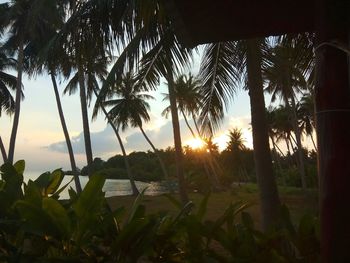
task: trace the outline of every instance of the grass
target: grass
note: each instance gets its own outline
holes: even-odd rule
[[[256,184],[245,184],[236,187],[230,191],[214,193],[212,193],[209,199],[207,208],[206,219],[214,220],[221,216],[230,203],[240,202],[248,203],[249,207],[246,209],[252,216],[256,222],[260,222],[260,217],[259,196],[257,186]],[[309,190],[304,194],[300,188],[290,187],[279,187],[279,191],[282,203],[287,205],[290,211],[293,222],[298,222],[301,217],[305,214],[312,214],[316,216],[318,215],[318,199],[317,190]],[[149,213],[156,213],[166,211],[174,215],[178,212],[178,208],[170,202],[168,198],[163,195],[157,196],[144,196],[142,202],[146,207],[146,211]],[[108,198],[109,205],[113,209],[123,206],[127,209],[131,207],[134,201],[135,197],[129,196],[117,196]],[[190,200],[197,206],[203,198],[203,195],[198,193],[189,193]],[[177,194],[171,195],[179,200]]]

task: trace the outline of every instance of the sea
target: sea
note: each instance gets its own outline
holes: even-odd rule
[[[106,197],[131,195],[132,193],[131,185],[129,180],[119,179],[106,179],[103,189]],[[148,183],[136,181],[136,186],[140,192],[145,190],[145,195],[152,195],[150,196],[160,195],[165,193],[169,193],[170,191],[169,183],[165,182],[150,182]],[[65,176],[61,184],[62,187],[69,182],[70,183],[60,195],[60,199],[68,199],[69,197],[68,190],[71,186],[75,191],[75,185],[71,175],[65,175]],[[30,179],[34,180],[39,177],[42,172],[25,172],[24,177],[24,182],[28,182]],[[88,181],[88,176],[80,176],[80,181],[83,188],[84,188]]]

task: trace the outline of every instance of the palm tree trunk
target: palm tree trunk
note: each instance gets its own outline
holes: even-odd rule
[[[197,121],[195,116],[192,112],[192,118],[197,132],[199,136],[200,137],[201,137],[201,133],[197,123]]]
[[[18,55],[17,68],[17,80],[16,91],[15,106],[15,110],[13,124],[10,140],[8,155],[8,157],[7,161],[11,164],[13,164],[15,147],[16,140],[18,127],[19,123],[20,109],[21,100],[22,88],[22,80],[23,66],[23,62],[24,50],[23,52],[24,46],[23,41],[22,39],[19,45]]]
[[[142,127],[143,126],[139,126],[140,129],[142,133],[146,140],[149,144],[153,150],[157,157],[164,175],[164,178],[167,179],[169,178],[168,173],[165,167],[165,165],[160,155],[158,150],[155,147],[149,138],[144,131]]]
[[[115,127],[115,130],[114,130],[118,140],[120,146],[122,151],[124,161],[129,179],[131,184],[132,192],[134,196],[139,195],[139,192],[136,186],[134,178],[132,173],[127,154],[126,153],[122,140],[119,134],[118,128],[116,128],[113,124],[112,128],[114,129]]]
[[[283,157],[285,157],[285,155],[275,141],[273,137],[274,136],[270,136],[273,146],[273,148],[277,153],[276,149],[278,150],[279,154]]]
[[[302,144],[301,139],[301,132],[298,123],[296,112],[296,105],[294,97],[292,95],[291,100],[291,109],[293,126],[298,150],[298,167],[301,178],[302,185],[302,189],[305,191],[307,187],[306,179],[305,166]]]
[[[251,118],[253,139],[255,166],[257,176],[257,180],[260,192],[260,196],[262,216],[262,226],[265,231],[276,222],[280,206],[280,202],[272,166],[272,161],[270,152],[268,131],[266,119],[262,77],[261,70],[262,57],[260,47],[260,40],[256,39],[247,40],[247,66],[248,82],[251,110]]]
[[[75,160],[72,146],[66,123],[65,120],[59,94],[56,80],[54,74],[51,72],[50,74],[54,90],[57,107],[60,119],[61,124],[65,139],[69,155],[71,167],[74,179],[77,192],[80,193],[82,190],[77,169]]]
[[[92,169],[93,159],[91,141],[90,135],[89,122],[87,106],[87,101],[85,85],[84,76],[83,70],[80,67],[78,70],[78,74],[80,93],[81,110],[82,114],[83,129],[84,137],[85,149],[87,161],[88,171],[89,178],[92,174]]]
[[[285,137],[285,141],[287,149],[289,156],[292,156],[292,153],[290,147],[291,149],[291,142],[289,138]]]
[[[181,114],[183,115],[185,122],[192,135],[195,139],[197,138],[194,132],[189,124],[189,123],[185,114],[183,111],[184,110],[181,110]]]
[[[312,134],[312,132],[311,130],[310,137],[313,144],[313,146],[316,152],[318,151],[316,143]]]
[[[0,135],[0,148],[2,155],[4,163],[8,162],[7,161],[7,155],[2,139]]]
[[[98,105],[100,106],[104,114],[113,130],[114,131],[117,138],[122,151],[124,162],[127,173],[131,186],[133,195],[135,196],[139,194],[139,192],[136,185],[131,169],[127,155],[118,130],[111,119],[107,112],[105,108],[102,104]],[[95,88],[93,91],[96,97],[98,97],[98,94]]]
[[[181,200],[184,205],[189,201],[186,189],[186,184],[184,176],[183,157],[180,129],[177,109],[176,102],[176,97],[174,87],[174,79],[171,65],[167,65],[167,74],[166,78],[168,83],[168,89],[170,104],[172,120],[173,132],[176,157],[176,173],[178,178],[179,186],[179,191]]]

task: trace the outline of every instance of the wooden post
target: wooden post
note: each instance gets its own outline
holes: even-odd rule
[[[349,46],[349,30],[350,0],[319,0],[317,14],[317,39],[316,50],[317,76],[315,93],[316,97],[316,114],[319,157],[318,162],[320,185],[321,232],[321,254],[322,262],[350,262],[349,248],[350,244],[350,211],[348,207],[350,203],[350,103],[349,66],[349,55],[337,46]]]

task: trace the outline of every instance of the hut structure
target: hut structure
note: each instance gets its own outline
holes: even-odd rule
[[[184,45],[195,46],[199,44],[244,39],[253,39],[290,33],[316,32],[315,52],[316,56],[316,79],[315,96],[318,148],[318,162],[320,199],[321,235],[321,253],[323,262],[350,262],[350,254],[348,250],[350,243],[350,212],[347,206],[350,202],[350,85],[349,70],[350,0],[202,0],[167,0],[168,10],[172,16],[178,38]]]

